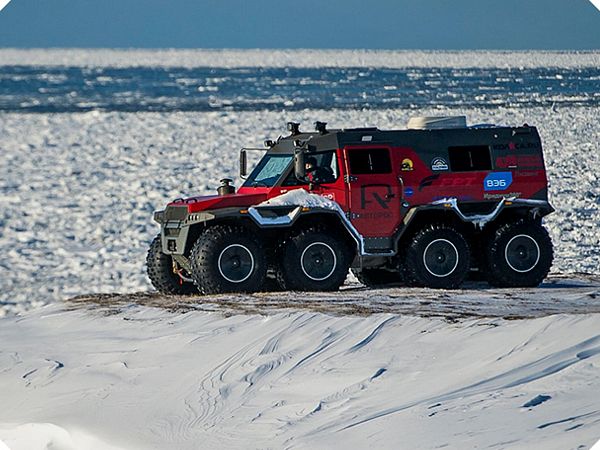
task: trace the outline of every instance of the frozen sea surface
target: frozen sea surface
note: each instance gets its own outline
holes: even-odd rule
[[[98,292],[131,292],[150,289],[143,267],[147,246],[159,229],[152,219],[152,211],[162,207],[171,199],[187,195],[212,193],[223,175],[237,179],[238,149],[242,146],[260,146],[264,138],[275,138],[282,133],[286,121],[294,120],[309,124],[316,120],[328,121],[332,127],[375,126],[388,129],[402,127],[414,112],[399,110],[307,110],[294,112],[247,111],[151,113],[96,112],[64,114],[0,113],[0,285],[0,314],[13,313],[41,304],[77,295]],[[470,123],[537,124],[543,137],[550,182],[550,198],[557,211],[545,220],[555,245],[554,272],[568,273],[581,272],[600,274],[600,183],[598,172],[600,165],[600,108],[564,107],[554,110],[547,108],[518,108],[439,110],[419,110],[418,114],[467,114]]]
[[[600,106],[599,84],[600,68],[557,68],[553,67],[485,68],[410,67],[406,68],[355,67],[297,68],[260,68],[110,67],[14,66],[0,65],[0,111],[51,113],[56,112],[81,112],[94,110],[138,112],[143,111],[216,111],[329,109],[418,109],[432,107],[488,108],[526,106]]]
[[[455,52],[327,50],[264,51],[258,50],[120,50],[22,50],[0,49],[0,111],[49,113],[53,112],[116,111],[211,111],[335,109],[408,109],[418,109],[435,107],[488,108],[526,106],[599,106],[598,83],[600,79],[600,52]]]

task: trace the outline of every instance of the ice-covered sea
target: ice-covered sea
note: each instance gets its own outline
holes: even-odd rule
[[[110,52],[95,51],[68,53],[54,50],[47,53],[0,51],[0,111],[49,113],[54,112],[113,111],[139,112],[144,111],[232,111],[328,109],[419,109],[431,107],[464,107],[483,108],[541,106],[599,106],[598,86],[600,74],[598,53],[532,53],[480,52],[458,53],[392,52],[317,52],[313,51],[277,52],[258,51],[240,52],[144,52],[140,51]]]
[[[470,123],[531,124],[538,126],[544,141],[552,202],[558,211],[546,220],[557,250],[553,272],[600,273],[600,181],[598,175],[600,161],[599,54],[440,53],[347,52],[350,68],[326,52],[285,52],[268,67],[259,65],[265,55],[260,52],[220,52],[221,58],[210,59],[211,52],[181,52],[179,60],[170,53],[126,52],[41,52],[0,50],[0,314],[17,312],[48,302],[90,292],[131,292],[150,288],[143,269],[147,244],[158,230],[151,219],[152,211],[174,197],[212,192],[223,175],[236,178],[239,147],[260,145],[265,138],[275,138],[284,132],[285,121],[296,120],[308,127],[316,120],[328,121],[332,127],[375,126],[382,128],[402,128],[411,115],[466,114]],[[204,104],[207,92],[222,103],[189,111],[189,104]],[[306,61],[319,61],[329,68],[318,68]],[[82,98],[91,99],[84,108],[76,102]],[[148,111],[148,98],[159,111]],[[338,95],[348,100],[348,105],[336,101]],[[133,64],[138,59],[154,66]],[[288,61],[289,67],[281,67],[279,60]]]

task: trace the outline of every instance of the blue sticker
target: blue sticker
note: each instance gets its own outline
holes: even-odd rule
[[[512,183],[513,179],[512,176],[512,172],[494,172],[489,174],[484,180],[484,191],[502,191],[508,189]]]
[[[406,197],[411,197],[414,193],[414,192],[413,188],[409,187],[407,187],[406,189],[405,187],[404,193]]]

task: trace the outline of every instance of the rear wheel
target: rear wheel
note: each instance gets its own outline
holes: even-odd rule
[[[152,242],[149,249],[146,261],[147,269],[147,273],[152,284],[158,291],[164,294],[187,295],[198,293],[196,286],[192,283],[183,281],[181,277],[174,272],[173,260],[171,256],[162,253],[161,238],[159,234]]]
[[[313,291],[326,291],[338,289],[345,280],[351,261],[351,253],[346,243],[332,236],[327,232],[309,228],[301,231],[287,240],[283,247],[281,264],[277,276],[282,287],[290,290]]]
[[[404,254],[403,264],[405,268],[407,280],[410,284],[427,287],[453,289],[458,287],[464,280],[469,272],[470,264],[470,253],[468,245],[461,233],[448,224],[433,224],[422,229],[413,236]]]
[[[507,224],[496,229],[486,246],[485,257],[485,272],[490,284],[500,287],[534,287],[539,285],[549,272],[553,259],[553,246],[547,231],[541,224],[523,220]]]
[[[190,256],[190,261],[192,269],[192,279],[201,292],[205,294],[214,294],[230,292],[254,292],[260,290],[266,279],[266,268],[265,255],[259,242],[255,239],[242,227],[223,225],[216,225],[206,229],[199,237],[192,249]]]

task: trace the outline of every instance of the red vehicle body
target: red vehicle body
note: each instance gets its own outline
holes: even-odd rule
[[[283,289],[337,289],[344,279],[349,266],[362,282],[372,286],[395,283],[453,289],[469,275],[477,271],[498,286],[530,286],[539,284],[547,274],[552,261],[552,244],[540,221],[553,210],[547,199],[547,180],[540,137],[535,127],[467,127],[385,131],[374,128],[330,130],[318,122],[316,132],[301,133],[297,124],[289,124],[290,135],[275,142],[267,141],[266,154],[236,193],[225,179],[218,195],[178,199],[154,214],[161,227],[161,235],[154,241],[147,261],[150,278],[159,290],[170,293],[252,291],[275,287]],[[244,148],[241,153],[242,172],[245,176],[246,155]],[[301,188],[307,195],[289,195]]]

